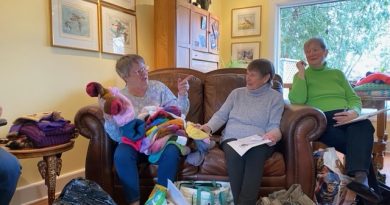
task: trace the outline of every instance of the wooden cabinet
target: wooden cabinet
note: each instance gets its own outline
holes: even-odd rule
[[[155,12],[155,64],[157,69],[162,68],[173,67],[190,68],[205,72],[217,69],[219,66],[219,22],[218,18],[207,11],[194,6],[184,0],[154,0]]]

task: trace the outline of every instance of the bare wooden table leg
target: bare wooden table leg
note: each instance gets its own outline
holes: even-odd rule
[[[62,161],[59,154],[59,156],[53,155],[49,155],[51,156],[44,156],[42,161],[38,162],[38,165],[39,171],[42,177],[45,181],[45,185],[47,186],[48,190],[48,201],[49,205],[53,204],[53,203],[55,199],[56,177],[57,176],[59,176],[61,169],[62,165]]]
[[[383,169],[384,159],[384,153],[386,149],[387,139],[386,126],[387,122],[387,118],[386,113],[382,113],[377,115],[377,119],[376,132],[377,138],[374,142],[373,149],[372,154],[373,152],[373,158],[374,168],[378,171],[382,169]],[[374,108],[378,110],[386,108],[385,107],[385,105],[386,99],[382,98],[368,97],[363,97],[362,100],[363,104],[363,108]]]

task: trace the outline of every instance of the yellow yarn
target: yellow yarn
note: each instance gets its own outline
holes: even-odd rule
[[[203,131],[198,128],[196,128],[194,123],[190,122],[187,122],[186,130],[187,136],[193,139],[199,140],[204,139],[210,137],[208,136],[210,135]]]

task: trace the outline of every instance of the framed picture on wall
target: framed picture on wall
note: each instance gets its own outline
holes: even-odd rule
[[[134,11],[136,10],[136,5],[135,1],[137,0],[105,0],[101,1],[104,2],[117,6]]]
[[[86,50],[99,51],[98,28],[98,7],[96,2],[67,0],[50,0],[51,18],[51,46],[72,48]]]
[[[136,16],[130,13],[125,12],[102,6],[101,9],[101,18],[102,27],[101,25],[102,33],[102,52],[123,55],[128,54],[137,53],[137,39],[136,20]]]
[[[233,62],[242,66],[240,67],[246,67],[252,60],[260,58],[260,42],[245,42],[243,43],[232,43],[231,50],[231,54],[232,62]]]
[[[261,6],[254,6],[256,7],[251,7],[232,9],[232,17],[231,21],[232,23],[231,27],[232,31],[232,37],[233,37],[256,36],[261,34],[260,30],[261,26]]]

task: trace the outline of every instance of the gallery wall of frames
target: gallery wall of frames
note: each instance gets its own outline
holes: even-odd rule
[[[121,55],[137,53],[137,40],[136,11],[135,0],[50,0],[51,34],[51,46],[94,51],[113,54]]]

